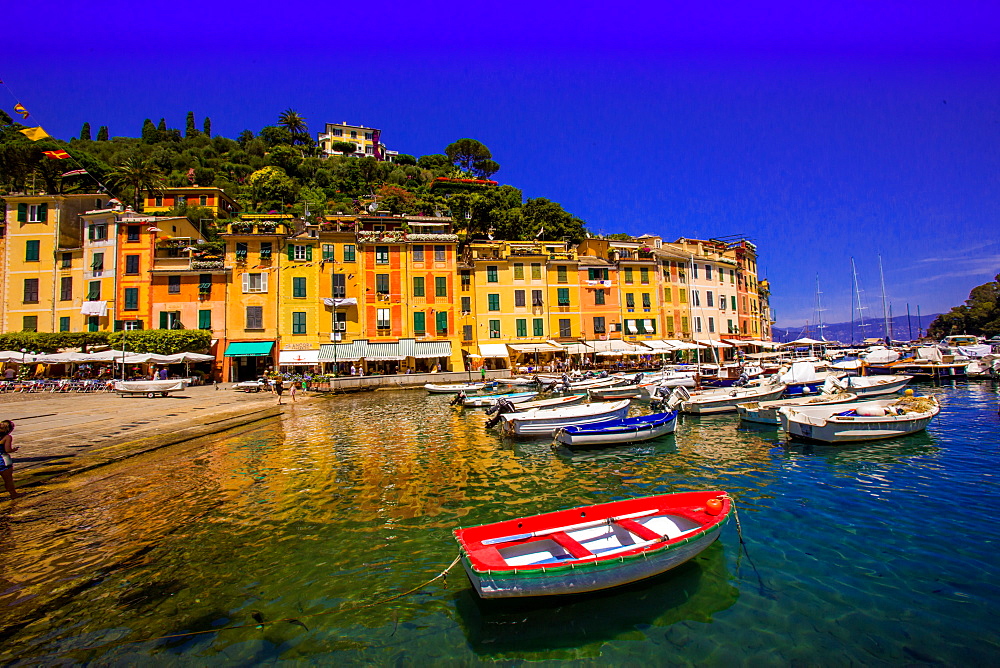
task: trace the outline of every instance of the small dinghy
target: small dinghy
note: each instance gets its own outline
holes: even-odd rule
[[[538,392],[532,391],[527,392],[505,393],[489,395],[477,395],[465,397],[462,402],[463,406],[474,408],[487,408],[497,404],[501,400],[505,400],[515,404],[529,401],[538,395]]]
[[[729,412],[736,412],[738,404],[754,401],[767,401],[777,399],[784,393],[785,385],[779,384],[738,388],[727,388],[716,391],[690,394],[682,387],[674,389],[667,403],[671,407],[679,407],[682,412],[693,414],[711,414]]]
[[[737,405],[737,411],[740,419],[745,422],[773,425],[780,425],[779,410],[784,407],[807,407],[819,405],[842,404],[856,401],[858,397],[851,393],[842,392],[834,394],[824,394],[787,399],[772,400],[772,401],[742,403]]]
[[[601,447],[647,441],[675,432],[677,411],[671,412],[650,414],[638,417],[607,421],[578,426],[570,426],[559,429],[555,434],[555,440],[569,447]]]
[[[534,409],[563,407],[575,405],[583,403],[587,397],[585,394],[577,394],[525,401],[520,403],[508,402],[509,410],[501,411],[506,413],[521,412],[526,412]],[[496,406],[491,406],[488,414],[493,414],[496,410]],[[498,402],[498,406],[503,405],[503,402]]]
[[[429,393],[436,394],[456,394],[460,392],[478,392],[489,384],[485,382],[470,383],[440,384],[427,383],[423,386]]]
[[[575,425],[587,424],[626,417],[629,409],[630,400],[620,400],[622,401],[593,404],[584,404],[562,408],[540,409],[501,415],[501,429],[507,436],[551,436],[559,428]]]
[[[779,413],[782,429],[787,437],[833,444],[859,442],[899,437],[918,432],[926,428],[931,419],[939,413],[940,408],[936,399],[930,396],[915,397],[911,394],[897,399],[885,399],[828,406],[806,407],[783,407]]]
[[[914,376],[902,375],[896,376],[856,376],[846,378],[842,381],[851,393],[864,398],[895,393],[905,387],[912,380]]]
[[[599,504],[455,530],[454,534],[460,546],[463,565],[473,586],[482,598],[509,598],[593,592],[623,585],[659,575],[692,559],[717,540],[732,509],[731,499],[722,491],[667,494]]]

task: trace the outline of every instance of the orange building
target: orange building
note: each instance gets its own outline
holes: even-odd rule
[[[184,207],[191,207],[198,206],[210,209],[217,218],[227,218],[240,209],[239,205],[221,189],[216,187],[207,187],[191,186],[189,187],[169,187],[154,191],[147,191],[144,198],[143,212],[147,214],[162,213]]]

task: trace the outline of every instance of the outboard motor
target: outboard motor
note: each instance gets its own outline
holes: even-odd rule
[[[653,391],[650,403],[650,407],[653,412],[659,412],[663,410],[667,407],[667,399],[671,392],[671,388],[664,386],[659,386]]]
[[[467,396],[464,390],[458,392],[455,397],[450,403],[451,406],[460,405],[466,400]]]
[[[637,373],[632,380],[630,384],[635,385],[640,385],[643,378],[643,374],[641,373]]]
[[[496,412],[495,416],[485,423],[485,428],[489,429],[494,427],[502,421],[501,415],[515,412],[515,408],[512,402],[507,399],[501,399],[496,404],[487,411],[488,416]]]
[[[748,383],[749,379],[748,374],[744,371],[734,383],[735,386],[739,387],[743,387]]]

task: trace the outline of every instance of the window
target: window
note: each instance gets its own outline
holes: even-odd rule
[[[733,311],[737,311],[737,299],[736,295],[731,295],[731,307]]]
[[[706,291],[706,303],[708,307],[713,307],[714,305],[714,293],[710,291]]]
[[[544,335],[543,320],[542,318],[533,318],[533,336],[539,337]]]
[[[684,289],[678,289],[679,302],[682,304],[687,304],[687,291]]]
[[[98,253],[93,253],[91,266],[93,274],[97,276],[101,275],[104,269],[104,252]]]
[[[335,246],[332,244],[322,244],[322,259],[328,261],[335,261]]]
[[[531,263],[531,280],[540,280],[542,276],[541,267],[541,263]]]
[[[734,326],[732,319],[727,319],[727,333],[732,334],[739,334],[738,330]]]
[[[375,260],[376,264],[389,264],[389,246],[377,246],[375,250]]]
[[[296,261],[307,261],[312,260],[312,245],[297,245],[291,244],[287,246],[288,252],[288,259]]]
[[[651,308],[651,298],[650,293],[642,293],[642,304],[643,308],[647,310]]]
[[[88,301],[97,301],[101,300],[101,281],[90,281],[87,298]]]
[[[168,276],[168,293],[173,294],[177,294],[181,292],[181,276]]]
[[[73,279],[69,276],[60,278],[60,301],[71,301],[73,298]]]
[[[161,195],[156,195],[154,198],[154,205],[157,207],[162,207],[163,205],[163,196]]]
[[[666,287],[665,289],[664,287],[664,301],[668,303],[672,302],[672,294],[671,289],[670,287]]]
[[[387,297],[389,293],[389,274],[376,274],[375,278],[376,280],[376,293],[379,295],[383,295]]]
[[[340,332],[346,331],[347,319],[347,314],[343,312],[334,311],[332,321],[333,332],[335,333],[335,340],[341,340],[341,336]]]
[[[70,317],[65,317],[59,317],[59,332],[70,332]]]
[[[331,134],[334,136],[341,137],[343,136],[343,130],[341,129],[333,129]]]
[[[604,305],[606,302],[606,294],[604,289],[598,289],[594,291],[594,301],[595,305]]]
[[[463,325],[463,341],[471,341],[473,334],[473,327],[470,325]]]
[[[412,247],[412,254],[414,262],[424,262],[424,246],[420,245]]]
[[[562,307],[570,306],[570,299],[569,288],[559,288],[557,292],[557,305]]]
[[[125,255],[125,274],[135,275],[139,273],[139,255]]]
[[[235,248],[235,257],[237,262],[244,262],[247,260],[248,250],[248,244],[245,242],[237,242]]]
[[[461,283],[461,287],[462,291],[469,291],[471,286],[471,275],[468,270],[464,270],[460,272]]]
[[[698,280],[698,265],[693,263],[692,262],[691,268],[692,266],[692,276],[694,280]]]
[[[448,329],[448,313],[445,311],[439,311],[436,316],[436,323],[437,335],[442,336],[447,335]]]
[[[712,279],[712,266],[707,264],[705,266],[705,275],[706,281],[711,281]]]
[[[514,306],[522,308],[526,306],[526,290],[514,290]]]
[[[524,280],[524,267],[523,263],[513,263],[513,276],[514,280]]]
[[[435,297],[447,297],[447,277],[443,276],[435,277]]]
[[[434,245],[434,258],[435,262],[446,262],[446,247],[443,245]]]
[[[29,332],[37,332],[37,316],[22,316],[22,331]]]
[[[175,194],[174,197],[175,207],[183,206],[187,206],[187,196],[180,194]]]
[[[334,273],[332,277],[332,294],[333,298],[346,298],[346,276],[343,274],[338,274]]]
[[[422,335],[426,333],[426,314],[421,311],[416,311],[414,314],[414,333],[417,335]]]
[[[471,297],[462,296],[461,299],[461,311],[464,313],[471,313]]]
[[[418,276],[413,278],[413,295],[416,297],[425,297],[425,280],[423,276]]]
[[[624,270],[624,282],[627,284],[633,284],[633,269],[630,267],[626,267]]]
[[[198,310],[198,329],[205,330],[212,330],[212,314],[211,310]]]
[[[88,235],[89,240],[96,241],[107,239],[107,226],[103,223],[92,223],[89,228]]]
[[[700,290],[692,290],[691,293],[693,306],[697,307],[701,307],[700,296]]]
[[[126,240],[129,242],[138,242],[140,237],[140,225],[126,225]]]
[[[356,262],[356,249],[355,245],[351,244],[345,244],[343,248],[343,262]]]
[[[250,330],[260,330],[264,328],[263,321],[263,306],[246,306],[246,325],[245,329]]]
[[[533,307],[541,307],[543,304],[542,290],[532,290],[532,303]]]
[[[626,308],[634,308],[635,306],[634,293],[626,293]]]
[[[725,310],[727,306],[727,302],[726,298],[724,294],[719,294],[718,299],[719,307],[721,310]]]
[[[568,337],[572,336],[571,331],[571,319],[559,319],[559,333],[560,337]]]
[[[500,311],[500,294],[488,294],[488,311]]]
[[[293,277],[293,298],[305,298],[307,295],[306,277]]]
[[[593,317],[593,329],[595,334],[601,334],[606,333],[605,317]]]
[[[715,332],[715,326],[714,317],[709,317],[708,320],[708,330],[711,334]]]
[[[594,268],[590,268],[588,271],[588,280],[595,281],[608,280],[609,274],[607,269]]]
[[[702,331],[702,327],[701,318],[699,317],[695,317],[694,320],[695,332],[697,333],[701,333]]]
[[[139,302],[139,288],[124,288],[124,310],[138,310]]]
[[[203,195],[202,195],[200,196],[199,197],[199,205],[202,206],[206,206],[208,202],[207,201],[207,196]]]
[[[682,333],[686,333],[690,330],[688,330],[689,326],[689,321],[687,317],[686,317],[681,316],[681,321]]]
[[[390,326],[390,309],[386,308],[379,308],[377,311],[376,327],[379,329],[388,329]]]
[[[306,312],[292,312],[292,334],[306,334]]]
[[[353,131],[353,129],[350,133],[350,137],[356,139],[358,135],[357,136],[357,131]]]
[[[644,267],[640,269],[640,284],[649,284],[649,272],[648,268]]]
[[[527,319],[520,318],[515,320],[516,326],[516,335],[519,337],[527,337]]]
[[[27,240],[25,247],[25,261],[30,262],[36,262],[40,261],[40,240]]]
[[[568,283],[568,276],[567,267],[561,265],[557,267],[557,283]]]
[[[373,141],[373,133],[371,132],[365,132],[364,134],[364,138],[369,141]]]
[[[242,273],[242,285],[244,293],[267,293],[268,273]]]
[[[180,315],[179,311],[160,311],[159,318],[160,322],[159,327],[161,329],[183,329],[183,326],[180,321]]]
[[[489,338],[500,338],[500,320],[489,320]]]
[[[24,279],[23,288],[23,303],[37,303],[39,300],[38,290],[39,291],[39,278],[30,278],[28,279]]]
[[[72,253],[64,252],[62,255],[61,268],[68,269],[72,268]]]
[[[25,203],[19,203],[17,218],[18,222],[47,222],[47,213],[48,205],[44,203],[40,204],[29,205]]]
[[[498,267],[491,265],[487,267],[487,282],[494,283],[498,282]]]

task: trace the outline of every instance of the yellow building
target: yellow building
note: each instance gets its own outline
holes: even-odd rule
[[[318,134],[317,143],[326,155],[345,155],[333,149],[332,145],[339,142],[347,142],[355,145],[355,152],[348,157],[371,157],[381,160],[390,160],[392,156],[398,155],[398,151],[388,151],[380,141],[381,130],[360,125],[355,126],[345,122],[343,123],[326,123],[324,132]]]
[[[163,213],[183,207],[203,207],[211,210],[216,218],[227,218],[239,210],[239,205],[221,189],[216,187],[207,187],[192,186],[188,187],[169,187],[158,190],[146,192],[144,198],[143,212],[147,214]]]
[[[86,318],[81,312],[83,302],[87,300],[84,272],[81,214],[86,210],[107,207],[108,195],[96,194],[7,196],[5,209],[6,234],[2,274],[2,298],[4,303],[2,327],[3,332],[26,331],[56,332],[61,331],[84,331]]]

